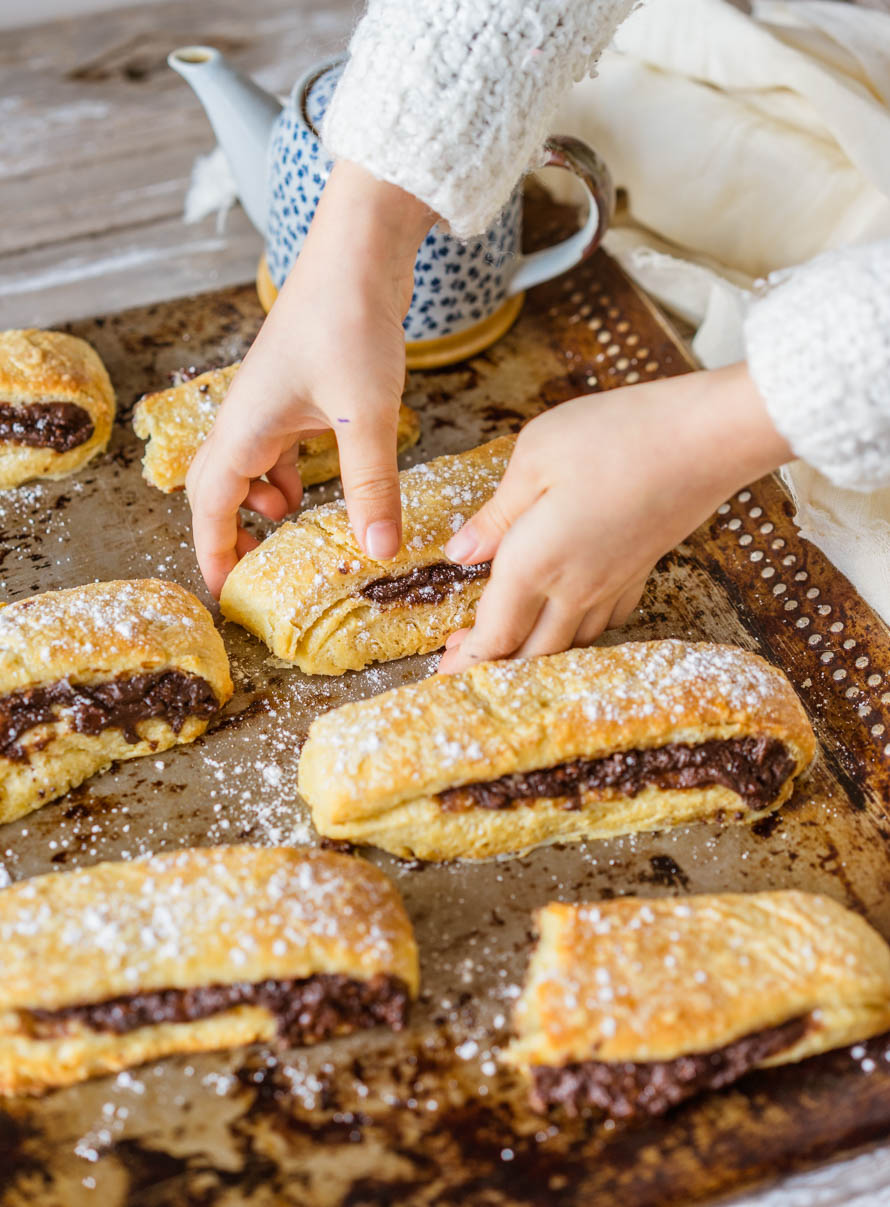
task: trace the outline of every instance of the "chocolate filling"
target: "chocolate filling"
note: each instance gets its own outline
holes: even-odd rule
[[[439,563],[418,567],[403,575],[377,579],[363,587],[360,592],[362,596],[380,604],[400,603],[410,605],[440,603],[458,584],[489,577],[491,562],[484,562],[477,565],[466,566],[449,563]]]
[[[88,412],[77,404],[61,401],[52,401],[40,403],[29,403],[19,406],[6,402],[0,402],[0,440],[33,447],[48,448],[60,453],[69,451],[90,439],[94,431],[94,424]]]
[[[355,1030],[385,1025],[398,1032],[408,1020],[409,990],[399,977],[381,973],[364,982],[341,974],[317,974],[300,980],[278,980],[153,991],[118,997],[98,1003],[68,1007],[52,1011],[35,1009],[21,1012],[23,1029],[32,1038],[47,1038],[66,1034],[74,1022],[95,1031],[121,1035],[146,1026],[197,1021],[240,1006],[262,1006],[276,1017],[279,1035],[291,1045],[310,1043]]]
[[[796,764],[781,741],[763,736],[706,741],[696,745],[672,744],[656,748],[619,752],[597,759],[577,759],[552,768],[505,775],[494,780],[468,784],[444,791],[437,797],[445,810],[459,811],[475,807],[494,809],[510,808],[523,798],[566,798],[566,809],[580,809],[580,796],[589,789],[633,797],[648,785],[664,789],[687,789],[719,784],[734,790],[750,808],[759,809],[771,804]]]
[[[159,672],[126,675],[98,684],[72,684],[68,678],[45,685],[12,692],[0,698],[0,755],[13,761],[26,761],[30,752],[20,744],[21,737],[33,727],[58,720],[60,712],[64,708],[74,731],[94,736],[109,728],[119,728],[129,743],[141,741],[135,727],[138,722],[151,718],[163,718],[178,734],[188,716],[210,717],[219,709],[219,702],[209,683],[201,677],[177,670]]]
[[[531,1103],[534,1109],[545,1112],[549,1106],[561,1105],[573,1117],[585,1106],[595,1106],[615,1118],[624,1118],[660,1115],[676,1104],[699,1093],[727,1086],[770,1057],[796,1044],[808,1030],[808,1015],[744,1037],[725,1047],[711,1052],[685,1055],[670,1061],[641,1063],[585,1061],[560,1067],[540,1066],[532,1068],[533,1084]]]

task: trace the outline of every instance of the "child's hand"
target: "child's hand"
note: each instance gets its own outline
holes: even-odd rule
[[[336,433],[345,500],[358,540],[373,558],[389,558],[397,552],[402,537],[396,454],[396,429],[405,371],[403,320],[413,293],[413,266],[418,248],[435,217],[421,201],[343,160],[335,166],[299,258],[232,385],[210,435],[197,454],[186,478],[197,558],[208,587],[217,597],[236,560],[257,543],[238,525],[238,508],[245,506],[277,521],[298,507],[303,489],[295,463],[301,438],[331,427]]]
[[[728,495],[789,459],[792,451],[774,427],[743,364],[575,399],[536,418],[522,431],[503,480],[493,498],[453,538],[446,550],[451,560],[469,565],[494,558],[491,577],[479,603],[474,628],[452,635],[438,669],[453,673],[481,660],[549,653],[592,642],[605,628],[623,623],[639,601],[645,582],[656,561],[704,521]]]

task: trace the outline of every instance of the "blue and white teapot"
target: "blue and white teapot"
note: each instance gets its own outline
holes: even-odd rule
[[[545,143],[545,165],[566,167],[580,179],[589,197],[588,216],[579,232],[549,248],[527,255],[521,255],[522,195],[519,185],[485,236],[464,243],[436,224],[428,234],[416,257],[414,294],[404,323],[409,367],[420,368],[448,364],[482,350],[501,336],[518,316],[526,289],[574,267],[597,247],[614,213],[614,189],[607,169],[593,150],[575,138],[552,136]],[[317,132],[345,65],[342,56],[313,67],[298,81],[284,106],[235,69],[213,47],[191,46],[174,50],[167,61],[194,89],[205,109],[233,173],[243,207],[265,239],[265,251],[256,282],[261,302],[268,311],[300,250],[333,164]]]

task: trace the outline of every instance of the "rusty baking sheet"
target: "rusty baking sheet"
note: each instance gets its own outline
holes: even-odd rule
[[[547,900],[794,887],[828,893],[861,912],[890,938],[890,646],[888,631],[818,551],[798,538],[779,484],[767,479],[742,492],[661,564],[632,623],[607,640],[671,636],[725,640],[762,651],[786,670],[811,711],[823,755],[787,808],[756,827],[709,825],[548,850],[474,866],[413,864],[370,852],[403,893],[420,941],[425,989],[407,1035],[367,1034],[280,1055],[261,1048],[166,1061],[35,1100],[7,1101],[0,1112],[0,1202],[6,1207],[294,1205],[451,1204],[642,1207],[701,1201],[886,1134],[890,1128],[890,1036],[784,1069],[763,1072],[642,1126],[536,1118],[515,1079],[495,1065],[530,948],[530,910]],[[120,766],[0,833],[2,876],[9,879],[194,843],[316,841],[294,786],[298,746],[316,712],[431,672],[435,658],[412,659],[337,679],[310,679],[278,662],[242,630],[223,627],[238,691],[223,720],[195,745]],[[177,579],[205,597],[192,555],[185,497],[160,495],[140,480],[141,446],[127,424],[134,400],[181,368],[222,363],[244,352],[261,319],[253,291],[246,287],[73,324],[105,357],[123,408],[109,455],[69,481],[27,487],[2,499],[2,592],[8,599],[98,578],[156,575]],[[690,362],[674,334],[606,256],[598,254],[585,268],[532,292],[517,327],[489,352],[451,370],[411,374],[406,398],[421,414],[423,439],[409,461],[466,448],[518,425],[544,407],[579,394],[688,370]],[[329,486],[310,490],[310,503],[332,496]],[[549,233],[540,213],[534,230],[541,240]]]

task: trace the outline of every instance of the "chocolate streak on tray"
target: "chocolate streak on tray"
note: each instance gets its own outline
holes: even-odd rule
[[[145,1026],[196,1021],[242,1006],[260,1006],[275,1016],[280,1037],[294,1045],[314,1042],[358,1029],[385,1025],[398,1032],[407,1021],[410,994],[400,978],[380,973],[365,981],[338,974],[317,974],[304,979],[278,980],[153,991],[118,997],[94,1004],[72,1006],[52,1011],[36,1009],[21,1012],[23,1029],[32,1039],[65,1035],[75,1023],[96,1031],[122,1035]]]
[[[117,676],[109,681],[93,684],[72,684],[68,678],[45,685],[13,692],[0,697],[0,756],[17,761],[26,761],[30,752],[20,745],[20,738],[35,726],[59,720],[62,708],[74,731],[94,736],[109,728],[119,728],[129,743],[141,741],[135,727],[138,722],[151,718],[162,718],[178,733],[189,716],[208,718],[218,710],[219,702],[209,683],[199,676],[176,670]]]
[[[88,412],[77,404],[61,401],[55,401],[17,405],[5,401],[0,403],[0,440],[33,447],[48,448],[59,453],[66,452],[83,444],[90,439],[94,431],[94,424]]]
[[[633,798],[647,785],[665,789],[687,789],[720,784],[736,792],[750,808],[759,809],[771,804],[796,765],[783,743],[773,737],[709,740],[696,745],[670,744],[655,748],[617,752],[598,759],[576,759],[548,769],[508,774],[490,781],[467,784],[444,791],[437,797],[446,811],[461,811],[475,806],[492,809],[510,808],[520,799],[537,798],[552,799],[567,798],[566,809],[580,809],[580,795],[589,790],[606,790]]]
[[[398,603],[411,605],[440,603],[458,584],[489,577],[492,563],[488,562],[465,566],[444,562],[416,568],[404,575],[380,578],[368,584],[361,589],[360,595],[380,604]]]
[[[718,1050],[681,1056],[669,1061],[638,1063],[585,1061],[560,1067],[538,1066],[532,1069],[533,1085],[530,1102],[535,1110],[546,1111],[550,1106],[562,1105],[570,1116],[576,1116],[584,1106],[595,1106],[615,1118],[657,1116],[684,1100],[707,1090],[715,1090],[731,1084],[765,1060],[795,1045],[809,1028],[809,1015],[746,1036]]]

